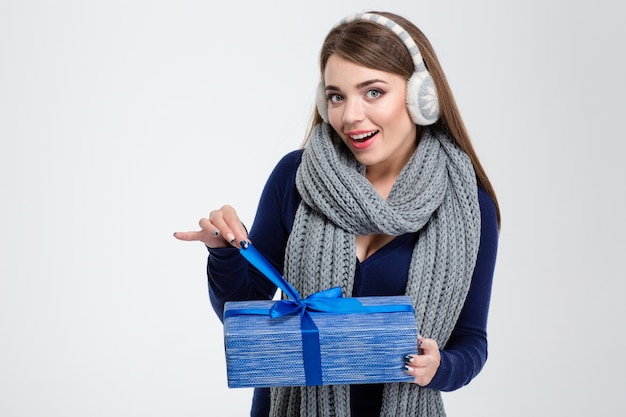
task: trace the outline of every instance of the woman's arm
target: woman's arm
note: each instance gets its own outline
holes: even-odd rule
[[[300,162],[302,150],[289,153],[281,159],[272,172],[261,195],[254,221],[249,234],[249,239],[255,246],[279,272],[283,270],[284,254],[289,231],[291,227],[299,199],[295,186],[295,174]],[[276,286],[267,279],[245,260],[236,248],[210,248],[207,265],[207,271],[210,300],[217,315],[222,319],[225,301],[232,301],[258,299],[271,299],[276,291]]]

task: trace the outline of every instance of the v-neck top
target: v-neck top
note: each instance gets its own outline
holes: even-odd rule
[[[414,246],[417,240],[418,233],[408,233],[396,237],[385,245],[374,252],[363,261],[356,260],[356,268],[354,281],[353,296],[388,296],[404,294],[408,280],[408,270]],[[391,280],[386,277],[396,277],[401,278]]]

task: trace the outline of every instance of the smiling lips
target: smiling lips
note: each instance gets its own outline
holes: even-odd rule
[[[369,141],[377,135],[379,131],[377,129],[372,131],[359,131],[347,132],[346,135],[351,139],[353,144],[355,148],[362,149],[370,145]]]

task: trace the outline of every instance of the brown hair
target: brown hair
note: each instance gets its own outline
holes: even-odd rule
[[[404,76],[407,80],[414,72],[414,65],[408,51],[398,36],[380,24],[357,20],[333,28],[326,37],[320,52],[320,70],[322,77],[329,57],[334,54],[362,66]],[[431,128],[443,130],[451,135],[470,158],[476,173],[478,184],[486,190],[496,205],[498,222],[500,226],[500,213],[498,201],[494,190],[475,152],[447,80],[432,46],[422,31],[403,17],[388,12],[369,12],[384,16],[394,21],[406,30],[416,43],[422,55],[424,62],[434,81],[439,101],[440,118]],[[315,126],[323,121],[316,108],[313,115],[308,137]],[[418,126],[418,137],[421,133],[420,126]]]

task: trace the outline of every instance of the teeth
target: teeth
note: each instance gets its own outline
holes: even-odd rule
[[[370,132],[356,135],[350,135],[351,138],[355,140],[362,140],[370,137],[374,135],[378,131],[374,131]]]

